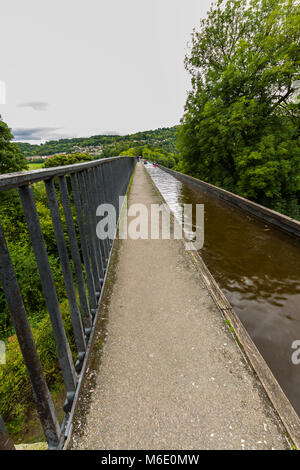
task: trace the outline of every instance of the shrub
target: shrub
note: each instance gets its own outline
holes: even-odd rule
[[[6,353],[6,364],[0,367],[0,414],[5,422],[9,432],[12,437],[18,436],[24,430],[29,412],[34,406],[34,402],[32,390],[17,338],[14,334],[8,341]],[[45,314],[44,318],[32,328],[33,335],[44,373],[50,392],[64,387],[56,352],[56,347],[49,315]],[[75,349],[68,304],[65,299],[60,305],[63,320],[67,335],[74,358],[75,360]]]

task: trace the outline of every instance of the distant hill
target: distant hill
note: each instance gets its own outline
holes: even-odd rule
[[[133,134],[129,134],[124,136],[116,135],[99,135],[88,137],[66,139],[54,140],[38,145],[34,145],[18,142],[21,153],[27,157],[32,156],[42,156],[63,153],[89,153],[94,156],[101,155],[101,157],[106,157],[118,155],[122,152],[133,148],[137,150],[141,149],[146,146],[151,148],[160,149],[169,154],[177,154],[176,141],[175,133],[178,127],[178,125],[170,128],[161,128],[154,130],[144,131]]]

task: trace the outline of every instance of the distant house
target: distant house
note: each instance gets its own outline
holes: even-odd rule
[[[33,155],[35,156],[32,156],[26,157],[26,160],[30,162],[32,162],[44,160],[48,159],[53,157],[55,155],[39,156]]]

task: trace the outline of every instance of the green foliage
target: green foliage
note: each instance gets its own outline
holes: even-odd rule
[[[6,423],[9,431],[12,437],[17,437],[24,429],[29,412],[33,405],[34,401],[31,387],[24,362],[16,336],[14,335],[8,340],[6,351],[6,364],[0,367],[0,414]],[[56,352],[56,347],[49,315],[44,312],[44,317],[36,324],[32,324],[32,330],[38,353],[49,389],[53,391],[63,387],[63,383]],[[63,320],[66,331],[74,357],[75,350],[68,304],[66,300],[59,304]]]
[[[52,167],[68,165],[85,162],[90,161],[94,159],[91,155],[84,153],[73,153],[75,154],[67,155],[63,154],[61,155],[57,155],[46,160],[44,164],[44,168],[48,168]]]
[[[34,163],[28,162],[28,168],[29,172],[31,170],[38,169],[42,168],[44,164],[44,160],[40,162],[36,162]]]
[[[20,201],[17,192],[14,190],[0,194],[0,219],[6,238],[10,254],[21,290],[28,317],[35,317],[36,323],[40,320],[45,308],[45,304],[38,271]],[[48,206],[44,184],[41,182],[33,185],[33,190],[36,202],[36,205],[49,257],[49,261],[59,300],[62,300],[65,296],[64,286],[50,213]],[[10,316],[7,307],[2,288],[0,285],[0,339],[5,339],[14,332]]]
[[[6,123],[2,119],[0,114],[0,174],[20,171],[27,168],[27,163],[25,157],[21,153],[16,143],[10,143],[13,137]]]
[[[299,37],[300,17],[299,4],[289,0],[227,0],[219,0],[200,23],[200,30],[193,33],[191,50],[184,62],[192,77],[192,90],[189,94],[181,127],[178,132],[178,145],[181,155],[177,169],[193,175],[296,218],[300,217],[299,209],[300,195],[300,142],[299,138],[300,104],[297,98],[300,77],[299,68]]]
[[[120,156],[135,156],[139,155],[139,150],[141,149],[134,148],[130,148],[127,150],[122,150],[124,151],[120,152]]]
[[[34,324],[38,324],[45,314],[46,307],[41,285],[40,278],[34,255],[31,247],[23,243],[19,243],[9,246],[10,253],[14,266],[27,314]],[[0,340],[6,340],[7,337],[13,334],[14,330],[9,312],[6,303],[2,288],[0,288]],[[50,255],[49,260],[51,270],[56,287],[58,299],[61,300],[66,296],[65,292],[62,274],[60,264],[56,256]]]
[[[172,154],[162,150],[155,148],[150,148],[147,146],[143,148],[142,153],[143,158],[144,158],[150,161],[155,161],[159,164],[169,168],[173,168],[175,166],[176,162],[176,156]]]
[[[160,148],[155,147],[151,147],[147,145],[139,147],[131,148],[120,153],[120,155],[124,155],[133,156],[139,155],[146,159],[150,161],[155,161],[161,165],[169,168],[173,168],[178,160],[177,156],[166,151]]]

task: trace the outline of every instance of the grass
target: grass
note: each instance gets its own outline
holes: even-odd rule
[[[28,163],[28,170],[30,170],[39,169],[43,167],[44,163]]]
[[[26,417],[22,427],[19,432],[16,432],[11,435],[15,444],[19,445],[22,444],[32,444],[45,442],[46,440],[39,417],[35,407],[32,407],[29,411]],[[64,416],[63,407],[65,400],[65,389],[63,384],[57,384],[56,390],[52,390],[51,394],[54,406],[59,423],[61,424]]]
[[[232,334],[233,333],[234,334],[235,333],[233,328],[230,322],[226,317],[225,320],[225,321],[229,328]]]
[[[238,339],[234,329],[231,324],[229,320],[226,318],[225,317],[225,321],[229,328],[229,329],[233,335],[240,349],[243,351],[243,349],[244,349],[242,345]]]

